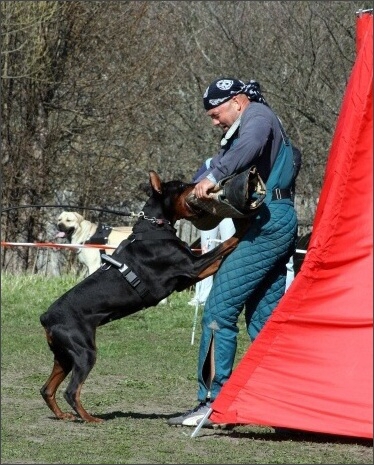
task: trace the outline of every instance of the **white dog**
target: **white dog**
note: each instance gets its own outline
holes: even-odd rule
[[[116,247],[132,233],[132,227],[128,226],[111,228],[107,226],[101,227],[97,224],[84,219],[84,217],[76,212],[64,211],[59,216],[57,222],[57,227],[59,231],[55,237],[63,237],[73,244],[85,244],[88,240],[92,243],[102,243]],[[91,274],[101,266],[101,257],[99,248],[79,248],[77,253],[79,261],[86,266],[89,274]],[[106,249],[105,254],[112,254],[115,249]],[[104,250],[106,245],[103,245]]]

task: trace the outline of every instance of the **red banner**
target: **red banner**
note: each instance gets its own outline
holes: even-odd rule
[[[308,431],[369,438],[373,437],[373,195],[373,132],[372,117],[373,25],[371,12],[357,17],[357,56],[344,97],[327,163],[323,185],[313,226],[313,232],[305,259],[300,271],[264,328],[238,365],[212,406],[213,412],[210,418],[213,422],[269,425]]]

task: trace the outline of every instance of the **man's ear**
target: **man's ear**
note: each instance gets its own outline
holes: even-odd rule
[[[248,103],[248,97],[244,94],[239,94],[231,98],[237,104],[239,112],[241,110],[246,103]]]
[[[160,178],[156,172],[151,170],[149,173],[150,184],[153,190],[155,190],[157,193],[162,194],[161,182],[162,182]]]

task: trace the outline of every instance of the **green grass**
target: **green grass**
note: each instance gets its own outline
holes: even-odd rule
[[[210,464],[286,463],[291,464],[317,463],[332,464],[373,464],[372,442],[359,439],[307,434],[278,434],[270,427],[256,426],[239,426],[230,431],[203,429],[195,439],[190,438],[193,429],[169,427],[166,423],[168,417],[196,405],[196,362],[200,331],[199,323],[196,328],[195,345],[190,345],[194,308],[187,305],[191,292],[174,293],[167,304],[147,309],[97,329],[98,359],[82,390],[81,400],[89,412],[107,419],[105,423],[98,425],[55,420],[39,394],[39,390],[49,375],[52,367],[52,355],[47,346],[43,330],[39,322],[39,316],[59,296],[77,282],[75,277],[48,278],[40,276],[14,276],[3,274],[2,279],[2,342],[1,463],[44,464]],[[245,353],[249,341],[241,318],[237,359]],[[64,410],[68,408],[62,396],[65,383],[57,393],[57,399]]]

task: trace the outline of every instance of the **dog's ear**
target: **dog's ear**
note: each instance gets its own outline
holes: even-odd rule
[[[77,222],[80,223],[83,221],[84,221],[84,217],[78,213],[77,212],[73,212],[73,214],[75,217]]]
[[[152,189],[156,191],[157,193],[162,194],[162,189],[161,184],[162,182],[160,178],[156,172],[154,171],[150,171],[149,174],[150,182]]]

